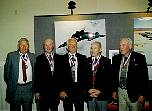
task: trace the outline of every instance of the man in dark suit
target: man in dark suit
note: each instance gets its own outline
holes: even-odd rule
[[[148,70],[145,56],[142,54],[132,51],[132,40],[129,38],[121,38],[120,43],[120,54],[113,56],[112,60],[113,74],[113,96],[115,99],[118,95],[119,103],[119,111],[140,111],[141,109],[141,105],[144,101],[144,100],[148,95],[148,80],[149,82],[148,75]]]
[[[63,100],[63,103],[64,111],[73,111],[73,103],[75,107],[75,111],[84,111],[84,93],[86,85],[87,73],[87,60],[86,56],[81,54],[77,53],[77,43],[76,39],[72,38],[69,38],[67,42],[67,47],[68,53],[65,54],[63,58],[63,76],[61,93],[60,94],[61,100]]]
[[[52,39],[50,38],[48,38],[44,40],[43,47],[45,52],[40,55],[36,58],[35,71],[35,88],[36,98],[39,103],[39,105],[40,111],[49,111],[49,108],[52,111],[58,111],[59,99],[59,92],[58,94],[59,87],[58,85],[60,81],[59,82],[59,78],[62,78],[58,75],[61,73],[60,67],[61,69],[60,63],[61,65],[60,57],[61,59],[60,55],[57,54],[53,52],[54,47],[54,43]]]
[[[34,54],[29,52],[29,41],[25,38],[21,38],[18,42],[18,51],[16,51],[8,53],[4,67],[4,79],[6,83],[7,87],[6,94],[6,101],[10,103],[10,111],[21,111],[21,105],[23,111],[32,111],[33,93],[33,78],[35,60],[35,56]]]
[[[106,57],[105,57],[101,55],[102,51],[102,48],[101,43],[96,41],[97,42],[93,42],[91,45],[90,51],[91,57],[88,58],[89,65],[88,66],[89,71],[88,78],[88,83],[87,92],[86,90],[88,97],[87,95],[88,111],[107,111],[107,106],[109,99],[110,101],[111,95],[111,72],[110,74],[111,68],[111,60]]]

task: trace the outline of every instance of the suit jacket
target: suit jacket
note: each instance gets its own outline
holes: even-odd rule
[[[64,90],[70,98],[71,97],[75,95],[75,94],[82,99],[84,99],[84,92],[86,87],[87,73],[87,57],[84,55],[77,53],[76,55],[78,63],[77,72],[77,81],[76,85],[74,85],[75,83],[73,81],[72,77],[71,70],[69,62],[69,55],[67,54],[66,53],[63,57],[63,73],[62,86],[61,84],[62,89],[60,90]],[[78,87],[75,87],[76,86]]]
[[[99,59],[99,64],[97,70],[95,78],[96,78],[95,81],[94,88],[100,90],[101,94],[99,95],[97,99],[100,100],[109,100],[111,97],[111,75],[112,77],[111,72],[111,63],[110,59],[106,58],[108,57],[101,56],[100,61]],[[93,78],[92,63],[92,57],[89,57],[88,60],[88,64],[89,62],[88,67],[89,72],[88,77],[88,84],[87,91],[86,91],[88,96],[87,98],[88,100],[92,100],[92,96],[91,98],[89,94],[88,95],[88,90],[93,88]]]
[[[131,101],[133,102],[137,101],[138,96],[141,95],[146,96],[147,98],[148,94],[148,84],[149,80],[148,75],[148,70],[145,56],[139,53],[132,51],[130,58],[128,69],[127,76],[127,84],[126,82],[127,88],[127,92]],[[113,91],[117,91],[117,90],[119,86],[119,74],[120,66],[122,58],[122,55],[120,54],[116,55],[112,58],[113,75]]]
[[[51,68],[50,67],[49,62],[45,54],[46,53],[44,53],[40,55],[36,58],[35,71],[35,91],[36,93],[40,93],[41,99],[41,100],[49,102],[51,101],[58,102],[59,92],[58,93],[59,87],[59,85],[58,85],[60,81],[59,79],[62,77],[60,77],[61,69],[60,71],[61,65],[60,67],[61,63],[61,56],[57,54],[54,54],[54,58],[53,56],[54,62],[54,72],[51,72]]]
[[[7,54],[6,63],[5,61],[4,70],[4,79],[7,85],[6,94],[6,101],[10,103],[14,97],[17,86],[18,79],[19,73],[19,64],[20,56],[19,51],[13,51],[15,52],[11,52]],[[32,68],[32,80],[33,78],[32,83],[34,80],[34,72],[35,58],[35,54],[29,52],[27,53],[30,60],[30,61]],[[31,93],[33,92],[32,90]]]

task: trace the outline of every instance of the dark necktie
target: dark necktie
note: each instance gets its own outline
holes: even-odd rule
[[[96,57],[93,62],[94,70],[94,71],[97,70],[98,63],[98,59]]]
[[[120,83],[119,84],[120,88],[125,89],[126,89],[126,84],[127,76],[126,78],[127,70],[127,64],[126,66],[127,62],[126,64],[128,58],[126,57],[124,57],[123,65],[122,65],[120,79]]]
[[[22,55],[22,65],[23,77],[23,81],[26,82],[27,80],[26,69],[27,65],[26,67],[26,61],[28,60],[25,59],[25,55]]]
[[[70,59],[71,65],[71,70],[73,81],[75,81],[75,73],[76,67],[75,66],[76,58],[75,60],[74,55],[72,55]]]
[[[98,59],[96,57],[93,62],[93,68],[94,66],[93,75],[93,79],[92,77],[93,81],[93,89],[94,87],[95,82],[96,78],[96,74],[98,65],[97,61],[98,63]]]

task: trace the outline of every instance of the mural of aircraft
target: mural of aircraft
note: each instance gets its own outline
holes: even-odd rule
[[[152,33],[150,32],[146,32],[142,33],[139,33],[139,35],[141,35],[143,37],[149,38],[149,40],[152,40]]]
[[[79,31],[76,31],[76,33],[72,35],[73,36],[70,38],[75,38],[77,41],[78,42],[82,40],[88,39],[86,40],[90,41],[97,38],[104,37],[106,36],[104,35],[100,35],[99,32],[94,32],[96,33],[92,32],[86,32],[83,30]],[[58,47],[59,48],[66,46],[66,42],[65,42]]]

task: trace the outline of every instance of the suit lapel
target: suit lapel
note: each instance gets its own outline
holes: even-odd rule
[[[131,71],[134,65],[134,61],[135,57],[134,58],[134,53],[132,51],[130,58],[128,69],[128,73],[129,72],[131,68]]]
[[[34,62],[33,64],[34,60],[33,56],[29,53],[27,53],[31,64],[33,68],[33,66]]]
[[[16,51],[14,55],[16,57],[12,59],[14,60],[12,60],[14,65],[16,68],[14,71],[15,77],[13,77],[17,80],[16,81],[18,80],[19,72],[19,65],[20,59],[20,55],[18,51]]]
[[[70,68],[69,57],[68,52],[65,56],[65,58],[66,64],[65,64],[69,70]]]
[[[88,65],[89,73],[92,77],[92,57],[89,57],[88,60]]]
[[[42,57],[44,62],[46,65],[46,66],[50,68],[50,65],[45,53],[43,53]]]

